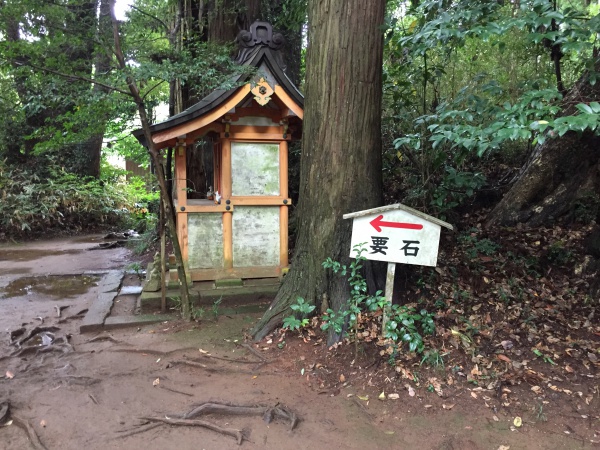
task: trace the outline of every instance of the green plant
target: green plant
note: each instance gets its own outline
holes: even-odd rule
[[[290,307],[295,314],[287,317],[283,321],[283,327],[290,330],[299,330],[305,327],[309,324],[308,316],[315,310],[315,306],[307,303],[302,297],[298,297],[295,304],[292,304]]]
[[[572,251],[565,248],[563,241],[557,241],[549,246],[547,253],[547,257],[550,262],[560,265],[564,265],[569,263],[574,260],[574,255]]]
[[[136,274],[139,279],[143,279],[143,269],[140,263],[138,262],[134,262],[126,266],[126,270],[128,271],[132,271]]]
[[[175,296],[173,297],[169,297],[168,299],[172,305],[170,308],[171,310],[180,311],[181,311],[181,299],[179,296]]]
[[[323,267],[332,269],[336,273],[342,276],[348,275],[348,281],[350,285],[351,296],[348,300],[345,307],[336,312],[329,308],[322,317],[321,329],[326,330],[332,330],[339,334],[343,332],[344,324],[348,321],[348,327],[354,329],[354,335],[358,337],[358,326],[357,319],[360,312],[364,310],[371,312],[379,310],[389,312],[389,319],[386,324],[386,328],[383,332],[385,338],[390,338],[396,349],[398,341],[407,343],[410,351],[421,353],[424,349],[424,345],[422,335],[433,334],[435,330],[434,316],[423,309],[417,313],[415,308],[397,305],[389,307],[381,291],[377,291],[374,295],[367,295],[367,284],[361,274],[362,264],[366,259],[363,255],[366,243],[361,243],[354,246],[355,258],[348,267],[330,258],[322,263]],[[355,339],[356,351],[358,353],[358,338]]]
[[[384,331],[384,337],[396,342],[400,341],[408,344],[409,351],[418,353],[422,353],[424,349],[423,335],[432,335],[435,331],[435,324],[433,320],[434,316],[423,309],[418,313],[414,307],[409,307],[405,305],[392,305],[390,316],[386,324],[386,328]]]
[[[386,303],[381,291],[377,291],[373,296],[367,294],[367,284],[361,273],[363,262],[367,259],[362,255],[366,250],[365,243],[361,243],[354,246],[353,249],[356,255],[349,267],[341,264],[331,258],[327,258],[321,265],[326,269],[331,269],[335,273],[341,276],[348,276],[348,282],[350,286],[350,297],[337,313],[330,309],[328,309],[322,318],[323,322],[321,326],[323,330],[333,329],[335,333],[340,334],[344,332],[344,325],[347,320],[349,328],[354,328],[354,336],[358,337],[358,325],[357,321],[358,315],[365,307],[368,311],[375,311],[379,308],[384,308]],[[358,354],[358,339],[355,339],[355,353]]]
[[[217,321],[219,313],[219,306],[221,305],[223,297],[221,296],[220,298],[214,301],[212,306],[211,308],[214,321]]]
[[[202,319],[203,318],[205,313],[205,309],[203,307],[199,307],[193,306],[191,312],[192,318],[197,321]]]
[[[440,353],[438,349],[431,350],[425,351],[421,360],[420,365],[425,364],[437,370],[444,370],[444,362],[443,358],[449,354],[447,353]]]
[[[538,401],[533,407],[532,409],[536,420],[540,422],[545,422],[547,421],[547,417],[544,411],[544,405],[542,401]]]
[[[537,357],[541,357],[545,363],[548,363],[552,365],[558,365],[549,357],[551,356],[546,355],[539,350],[535,348],[531,350]]]
[[[475,259],[479,254],[487,256],[492,256],[500,249],[499,245],[487,238],[479,238],[477,234],[480,231],[474,227],[465,233],[459,236],[457,240],[464,250],[466,255],[471,259]]]

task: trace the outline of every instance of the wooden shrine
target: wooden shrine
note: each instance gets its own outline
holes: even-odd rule
[[[303,96],[285,74],[279,50],[283,43],[282,35],[273,32],[270,24],[256,21],[248,31],[241,31],[236,40],[240,47],[237,62],[257,68],[255,74],[240,76],[233,80],[238,87],[228,90],[217,90],[183,112],[152,126],[152,140],[158,149],[174,147],[174,183],[173,195],[176,212],[177,231],[187,269],[192,281],[280,277],[288,265],[288,208],[291,203],[288,197],[288,141],[300,138],[303,115]],[[187,172],[190,165],[199,162],[205,169],[207,186],[199,187],[190,182]],[[143,134],[138,130],[134,134],[145,145]]]

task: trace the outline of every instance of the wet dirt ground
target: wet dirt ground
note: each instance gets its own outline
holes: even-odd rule
[[[78,312],[89,307],[98,293],[97,279],[107,270],[123,269],[134,259],[125,248],[87,251],[100,241],[100,235],[0,247],[0,402],[10,400],[12,414],[29,422],[46,449],[217,449],[240,448],[233,438],[204,428],[162,424],[153,428],[145,417],[164,418],[187,412],[197,404],[210,401],[236,405],[285,405],[297,414],[300,421],[293,431],[282,420],[266,423],[258,416],[215,415],[202,418],[223,427],[245,430],[242,448],[313,449],[341,448],[364,449],[551,449],[592,447],[542,427],[526,427],[513,432],[507,417],[495,422],[491,410],[467,403],[457,405],[450,410],[425,408],[422,400],[404,395],[397,401],[356,400],[365,394],[348,382],[335,392],[324,392],[313,386],[302,370],[310,361],[291,361],[285,351],[261,354],[261,347],[243,347],[245,333],[258,318],[256,314],[221,315],[215,320],[205,320],[199,323],[167,322],[136,328],[80,334]],[[68,338],[68,345],[58,352],[16,354],[17,349],[9,344],[10,332],[23,327],[28,331],[37,326],[57,327],[53,336]],[[26,449],[30,447],[25,431],[14,425],[0,427],[0,449]],[[131,314],[134,308],[117,306],[112,314]],[[56,310],[66,306],[58,318]],[[128,277],[127,283],[135,283],[134,277]]]

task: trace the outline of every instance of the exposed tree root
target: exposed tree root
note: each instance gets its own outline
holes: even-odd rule
[[[28,421],[17,416],[11,415],[14,424],[18,426],[27,432],[28,436],[30,442],[32,447],[36,450],[47,450],[47,448],[43,445],[34,429]]]
[[[256,372],[249,370],[236,369],[228,368],[210,367],[205,364],[196,361],[186,360],[174,360],[169,363],[171,366],[178,365],[183,365],[204,370],[211,373],[221,373],[225,372],[229,373],[246,374],[252,375]]]
[[[77,319],[79,319],[85,316],[85,315],[88,311],[88,309],[84,309],[75,314],[58,320],[58,323],[62,324],[70,320]]]
[[[238,445],[241,445],[245,437],[242,431],[236,429],[224,428],[212,423],[203,420],[173,419],[166,417],[144,417],[140,419],[153,422],[162,422],[170,425],[185,426],[200,426],[225,435],[233,437],[237,440]]]
[[[140,354],[149,354],[163,357],[178,352],[193,351],[197,352],[198,351],[196,347],[189,347],[187,348],[180,348],[169,351],[160,351],[152,349],[147,349],[125,348],[111,349],[108,351],[115,352],[137,353]]]
[[[290,422],[290,430],[294,429],[298,423],[298,419],[295,413],[287,408],[278,404],[273,407],[267,406],[242,406],[222,404],[218,403],[207,402],[199,405],[184,415],[180,416],[183,419],[190,419],[207,414],[251,415],[257,415],[262,416],[266,423],[270,423],[275,418],[286,420]]]
[[[160,383],[159,388],[175,393],[181,394],[187,396],[193,397],[194,394],[192,394],[164,386],[161,384]]]
[[[17,340],[14,344],[18,346],[18,347],[22,346],[22,344],[30,339],[36,335],[36,334],[44,332],[49,333],[53,333],[60,330],[60,328],[52,326],[47,327],[43,327],[39,326],[34,328],[24,337],[18,341]]]
[[[117,340],[113,337],[109,335],[104,335],[100,336],[97,336],[87,341],[86,343],[92,343],[102,341],[108,341],[112,342],[116,344],[125,344],[122,342]]]
[[[145,432],[158,427],[162,425],[162,422],[154,422],[152,423],[148,423],[144,424],[137,428],[132,430],[120,432],[120,433],[115,439],[119,438],[124,438],[128,437]]]
[[[248,361],[250,360],[232,358],[222,357],[217,356],[208,354],[202,354],[201,353],[200,358],[190,358],[191,361],[196,361],[197,363],[199,359],[203,359],[205,358],[223,361],[235,363],[251,364],[255,364],[258,362],[254,361]]]
[[[247,343],[244,343],[236,345],[243,347],[258,358],[265,363],[271,362],[271,360],[267,358],[263,355],[251,345]]]

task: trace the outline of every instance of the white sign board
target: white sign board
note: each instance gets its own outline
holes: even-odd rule
[[[451,225],[401,204],[397,204],[360,212],[344,215],[344,218],[352,218],[353,222],[350,257],[357,257],[356,246],[364,243],[363,247],[367,250],[361,254],[368,259],[388,262],[428,266],[436,266],[441,225],[452,229]]]

